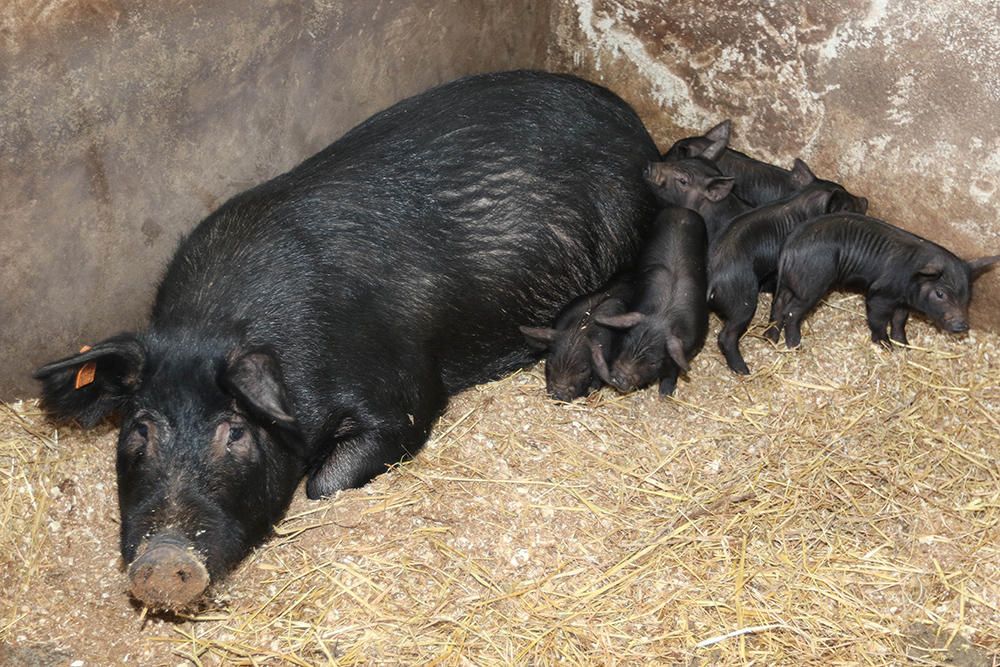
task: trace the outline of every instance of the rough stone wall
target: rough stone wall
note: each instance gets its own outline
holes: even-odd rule
[[[465,73],[542,65],[549,32],[548,4],[531,0],[383,0],[368,2],[341,0],[217,0],[164,2],[160,0],[5,0],[0,11],[0,398],[37,393],[28,375],[34,366],[118,331],[142,325],[154,286],[180,236],[229,196],[290,168],[372,113],[405,96]]]
[[[914,0],[869,0],[782,2],[663,0],[554,0],[554,42],[548,66],[604,82],[633,103],[663,149],[682,135],[698,134],[725,117],[734,119],[735,147],[788,167],[795,156],[804,158],[819,175],[837,179],[872,202],[870,213],[932,239],[966,257],[1000,253],[1000,54],[1000,7],[995,0],[931,3]],[[1000,269],[977,282],[973,304],[973,326],[1000,329]]]

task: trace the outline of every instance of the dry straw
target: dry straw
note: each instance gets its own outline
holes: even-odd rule
[[[321,504],[298,498],[274,537],[196,611],[169,618],[130,606],[117,560],[112,428],[87,433],[48,426],[33,403],[4,407],[0,443],[2,580],[6,598],[0,619],[6,655],[134,664],[346,665],[669,664],[995,664],[1000,638],[1000,336],[981,332],[952,338],[919,321],[911,324],[912,349],[880,350],[868,341],[858,297],[835,297],[809,320],[798,352],[774,348],[760,337],[761,319],[742,344],[754,374],[745,380],[728,373],[711,340],[673,399],[662,400],[653,389],[622,397],[607,389],[568,406],[546,399],[541,366],[456,396],[421,456],[368,485]]]

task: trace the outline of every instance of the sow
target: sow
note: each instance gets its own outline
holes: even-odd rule
[[[288,172],[232,198],[204,220],[181,242],[160,284],[146,329],[120,334],[39,369],[44,406],[55,417],[92,425],[114,411],[122,417],[117,456],[122,551],[135,597],[151,606],[177,608],[197,599],[211,582],[232,569],[282,516],[299,481],[306,475],[308,497],[317,498],[360,485],[421,448],[450,393],[503,375],[534,360],[515,323],[551,320],[573,296],[594,291],[633,259],[656,206],[641,177],[645,165],[659,156],[654,143],[632,108],[608,90],[576,78],[539,72],[519,71],[467,77],[407,99],[365,121],[324,150]]]

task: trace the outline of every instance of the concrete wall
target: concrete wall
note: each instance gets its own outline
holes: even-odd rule
[[[849,189],[872,200],[871,213],[937,241],[965,257],[1000,253],[1000,51],[1000,17],[996,0],[927,3],[917,0],[870,0],[779,2],[676,0],[554,0],[553,42],[548,66],[605,82],[633,103],[663,149],[682,135],[698,134],[725,117],[735,120],[735,147],[788,167],[794,157],[803,157],[819,175],[841,180]],[[973,302],[973,326],[1000,329],[1000,269],[978,281]]]
[[[285,170],[330,142],[363,118],[405,96],[466,73],[542,65],[548,37],[548,3],[529,0],[392,0],[353,2],[347,0],[189,1],[137,0],[8,0],[0,5],[0,383],[0,397],[31,396],[38,391],[28,374],[34,366],[118,331],[142,326],[157,280],[179,237],[229,196]]]
[[[8,0],[0,5],[0,377],[0,398],[36,393],[28,374],[35,365],[122,329],[141,327],[157,279],[178,238],[227,197],[298,163],[368,115],[411,93],[464,73],[546,65],[601,81],[632,102],[662,146],[730,116],[735,121],[735,146],[786,165],[800,155],[821,175],[837,179],[872,200],[872,212],[945,244],[965,256],[1000,252],[1000,56],[1000,21],[994,0],[955,3],[878,0],[779,2],[663,0],[276,0],[248,3],[243,0]],[[1000,270],[979,281],[972,324],[1000,329]]]

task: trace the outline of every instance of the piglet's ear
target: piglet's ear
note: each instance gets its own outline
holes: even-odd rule
[[[791,182],[797,189],[801,189],[805,187],[816,180],[816,176],[811,170],[805,162],[800,159],[796,158],[793,163],[793,167],[790,173]]]
[[[133,334],[122,334],[91,346],[86,346],[78,354],[55,361],[40,367],[32,376],[42,383],[42,408],[51,416],[60,421],[77,420],[85,427],[91,427],[126,403],[138,387],[146,358],[144,347]]]
[[[973,281],[979,277],[1000,261],[1000,255],[994,255],[967,261],[967,263],[970,269]]]
[[[597,323],[608,327],[624,329],[632,328],[645,319],[645,314],[638,312],[630,312],[617,315],[599,315],[594,318]]]
[[[223,375],[220,383],[230,393],[247,409],[253,414],[266,421],[287,428],[294,428],[298,425],[291,412],[290,403],[278,361],[270,350],[254,349],[240,354],[231,360]]]
[[[605,357],[605,350],[593,340],[589,340],[588,343],[590,348],[592,365],[592,369],[603,383],[609,385],[611,384],[610,372]]]
[[[540,350],[547,350],[551,344],[555,341],[558,335],[558,331],[552,328],[536,327],[519,326],[519,329],[531,347]]]
[[[727,148],[727,139],[721,139],[716,141],[715,141],[703,150],[698,156],[710,161],[715,162]]]
[[[916,276],[917,280],[935,280],[941,277],[944,270],[944,261],[940,258],[933,258],[917,271]]]
[[[728,143],[731,135],[732,123],[731,119],[726,119],[707,131],[704,136],[714,142],[721,140]]]
[[[705,190],[705,195],[708,200],[712,202],[720,202],[731,193],[734,185],[734,177],[729,177],[721,176],[710,179],[707,184]]]

